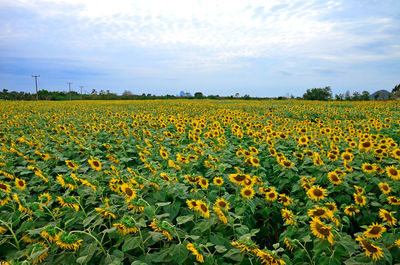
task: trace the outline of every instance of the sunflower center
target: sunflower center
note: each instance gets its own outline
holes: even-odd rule
[[[218,203],[220,207],[224,208],[226,205],[227,204],[223,201],[221,201]]]
[[[0,183],[0,189],[5,190],[7,189],[7,186],[4,184]]]
[[[321,234],[325,236],[328,236],[330,232],[330,230],[326,227],[321,224],[317,224],[316,226],[316,230]]]
[[[129,197],[133,195],[133,191],[129,188],[125,188],[125,192]]]
[[[315,189],[313,192],[314,195],[318,197],[322,196],[323,194],[323,192],[319,189]]]
[[[389,171],[391,175],[395,176],[399,174],[398,173],[397,170],[396,170],[392,168],[389,170]]]
[[[382,229],[380,229],[382,228],[378,226],[374,226],[370,231],[369,233],[372,234],[376,235],[380,233]]]
[[[375,247],[370,243],[366,240],[363,241],[364,245],[364,246],[369,252],[374,253],[378,252],[378,249]]]
[[[365,168],[367,170],[372,170],[373,169],[371,165],[366,165]]]
[[[390,222],[392,221],[392,216],[390,214],[386,213],[384,215],[386,219]]]
[[[276,195],[272,192],[267,195],[271,198],[274,198],[275,196]]]
[[[252,194],[251,190],[245,190],[244,193],[246,196],[250,196]]]
[[[238,175],[234,177],[236,181],[242,181],[246,178],[245,175]]]
[[[20,186],[24,186],[24,182],[21,180],[20,179],[19,184]]]
[[[358,196],[357,195],[357,200],[360,204],[361,203],[364,201],[362,197]]]
[[[331,179],[333,179],[331,180],[335,182],[339,181],[339,179],[337,175],[332,175]]]
[[[93,165],[96,167],[99,167],[99,162],[95,161],[93,161]]]
[[[207,208],[203,203],[200,207],[203,212],[207,212],[208,209]]]
[[[322,209],[318,209],[314,211],[314,215],[317,216],[321,216],[325,214],[325,210]]]
[[[371,143],[369,142],[365,142],[361,145],[366,148],[367,148],[371,146]]]

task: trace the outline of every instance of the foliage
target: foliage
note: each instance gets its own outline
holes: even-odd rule
[[[307,89],[306,93],[303,94],[303,99],[308,100],[322,100],[320,101],[328,100],[332,98],[332,94],[330,86],[326,86],[328,87],[321,88],[317,88]]]
[[[222,100],[184,100],[123,101],[3,102],[0,109],[0,260],[13,264],[253,264],[395,264],[400,263],[400,220],[399,113],[395,109],[395,102],[345,102]]]

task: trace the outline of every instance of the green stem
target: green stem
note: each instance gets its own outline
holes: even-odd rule
[[[101,249],[104,254],[104,255],[108,255],[107,254],[103,246],[95,236],[94,236],[90,233],[83,231],[72,231],[69,233],[80,233],[85,234],[93,238],[98,244],[101,248]]]
[[[16,247],[18,251],[20,250],[19,241],[18,241],[16,236],[13,230],[12,231],[12,227],[11,227],[5,222],[1,220],[0,221],[0,222],[6,226],[8,228],[12,235],[16,244]]]
[[[139,233],[142,245],[141,249],[142,249],[144,255],[146,255],[144,244],[143,238],[140,227],[139,229]]]

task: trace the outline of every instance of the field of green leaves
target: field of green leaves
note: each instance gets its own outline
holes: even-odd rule
[[[0,264],[202,264],[327,264],[331,265],[380,264],[400,264],[400,146],[400,115],[394,102],[352,102],[156,100],[148,101],[7,102],[0,104]]]

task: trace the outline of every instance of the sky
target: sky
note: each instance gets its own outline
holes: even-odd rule
[[[67,82],[72,82],[71,89],[79,92],[79,85],[87,92],[105,90],[120,94],[127,89],[134,94],[177,95],[180,91],[227,96],[237,94],[264,97],[272,97],[292,95],[300,96],[309,88],[331,86],[333,94],[366,90],[372,92],[382,89],[390,90],[400,82],[400,0],[349,0],[337,1],[315,0],[256,0],[252,1],[218,0],[106,0],[0,0],[0,89],[34,92],[35,86],[33,75],[40,75],[38,81],[39,89],[68,91]]]

